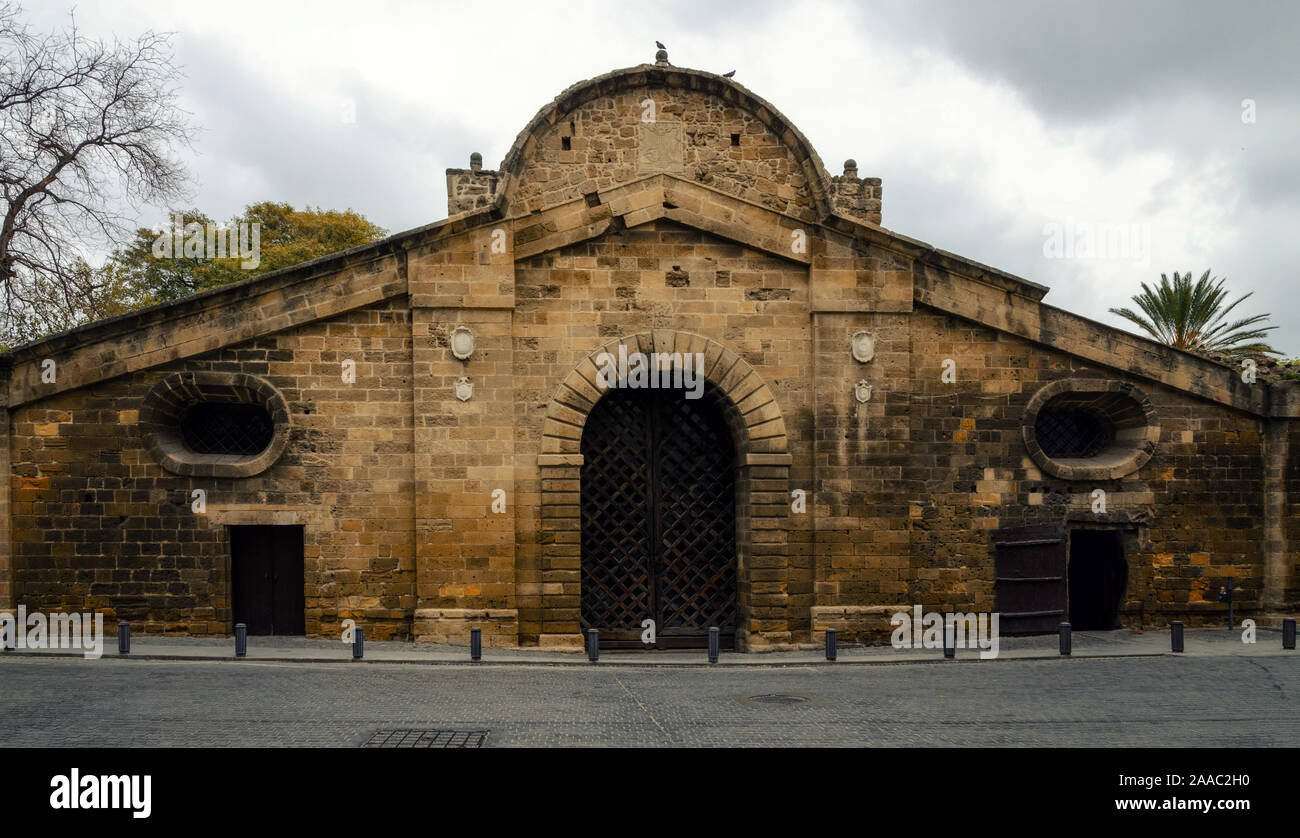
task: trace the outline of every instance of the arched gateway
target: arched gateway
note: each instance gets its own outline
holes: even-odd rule
[[[753,563],[760,562],[770,577],[789,568],[784,542],[753,542],[754,519],[784,514],[785,506],[768,502],[788,492],[789,457],[784,422],[770,388],[743,358],[715,341],[689,332],[659,330],[614,340],[592,352],[568,374],[549,405],[539,457],[543,538],[543,621],[554,644],[566,637],[577,643],[586,629],[599,628],[603,645],[644,647],[642,621],[654,619],[658,647],[704,645],[711,625],[720,628],[724,644],[752,645],[752,616],[759,608],[772,615],[770,631],[785,631],[784,591],[754,590]],[[703,359],[699,387],[601,387],[600,357],[636,355]]]
[[[621,389],[602,397],[590,414],[582,434],[581,507],[581,622],[583,630],[598,628],[603,645],[665,648],[706,645],[709,627],[719,627],[723,647],[733,646],[737,620],[737,598],[734,446],[715,392],[668,389]]]

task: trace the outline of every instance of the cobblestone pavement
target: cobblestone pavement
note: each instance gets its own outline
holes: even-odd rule
[[[47,657],[0,656],[0,743],[11,746],[356,746],[380,728],[487,729],[487,746],[841,746],[845,745],[1066,746],[1300,746],[1300,653],[1244,656],[1128,657],[1054,660],[959,661],[893,665],[678,668],[597,664],[584,667],[526,664],[497,666],[187,661],[84,660]],[[753,696],[802,696],[804,701],[771,703]]]

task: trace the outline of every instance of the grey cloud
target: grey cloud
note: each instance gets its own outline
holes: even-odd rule
[[[1173,0],[1084,0],[1050,3],[1033,0],[1002,0],[992,3],[891,0],[882,6],[861,9],[862,25],[877,24],[919,45],[928,43],[953,56],[979,74],[1002,79],[1026,96],[1039,112],[1073,118],[1101,118],[1111,112],[1164,97],[1176,97],[1184,93],[1225,95],[1228,99],[1263,98],[1279,93],[1293,98],[1295,78],[1300,77],[1300,52],[1295,46],[1300,26],[1300,5],[1290,2],[1233,3]]]

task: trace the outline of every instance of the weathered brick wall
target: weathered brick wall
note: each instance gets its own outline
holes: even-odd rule
[[[882,223],[882,201],[883,193],[882,180],[878,178],[860,178],[855,160],[845,160],[843,174],[831,177],[831,195],[832,205],[836,212],[859,220],[878,225]]]
[[[914,601],[943,610],[993,609],[992,529],[1063,520],[1120,524],[1137,516],[1150,520],[1137,528],[1141,552],[1126,556],[1130,570],[1129,596],[1139,608],[1125,620],[1219,619],[1218,589],[1228,575],[1235,576],[1241,607],[1258,607],[1261,588],[1262,486],[1261,444],[1256,418],[1148,382],[1131,378],[947,315],[918,309],[912,320],[911,455],[903,481],[914,498],[910,574]],[[1135,473],[1116,480],[1068,481],[1040,471],[1027,454],[1020,425],[1029,399],[1044,384],[1062,378],[1129,379],[1151,397],[1162,430],[1155,456]],[[1095,488],[1106,491],[1107,515],[1093,515],[1090,494]],[[956,383],[944,384],[940,375],[945,358],[956,362]]]
[[[559,384],[603,343],[655,332],[701,336],[734,385],[753,373],[736,431],[782,423],[739,463],[737,511],[740,601],[756,646],[809,641],[831,625],[853,638],[881,639],[898,606],[987,611],[994,609],[993,529],[1062,520],[1124,527],[1131,578],[1127,621],[1219,620],[1218,587],[1231,574],[1244,609],[1258,609],[1270,583],[1293,605],[1300,599],[1300,422],[1268,435],[1263,392],[1218,369],[1039,304],[1045,289],[839,218],[810,223],[829,211],[879,225],[880,181],[857,176],[856,165],[824,184],[815,152],[767,106],[724,78],[673,69],[663,63],[569,89],[522,134],[499,173],[472,166],[447,171],[450,220],[324,268],[231,289],[108,327],[102,344],[72,334],[50,342],[64,376],[47,387],[34,350],[17,356],[10,386],[11,540],[17,597],[35,609],[98,608],[156,631],[226,632],[230,626],[228,524],[302,524],[306,532],[307,632],[333,634],[344,617],[364,621],[372,636],[465,642],[470,625],[481,625],[488,644],[568,643],[574,639],[579,603],[577,426],[583,414],[558,401]],[[161,469],[146,450],[138,423],[149,387],[179,370],[239,371],[264,377],[286,396],[294,427],[286,453],[269,471],[249,478],[187,479]],[[1128,379],[1148,395],[1162,430],[1156,454],[1133,475],[1072,482],[1040,471],[1021,437],[1026,406],[1043,385],[1066,378]],[[452,358],[448,337],[457,324],[472,328],[477,346],[467,361]],[[860,330],[876,339],[872,361],[853,359],[849,341]],[[1107,491],[1107,516],[1091,516],[1089,492]],[[189,511],[194,487],[208,491],[208,514]],[[358,361],[356,384],[340,382],[344,358]],[[235,334],[241,343],[182,361],[178,353],[208,351]],[[1266,569],[1273,549],[1286,553],[1286,574]],[[791,510],[791,489],[806,491],[807,513]],[[465,212],[489,208],[499,188],[507,214]],[[1285,504],[1265,502],[1273,483],[1287,488]],[[0,543],[0,607],[6,604],[4,543]],[[954,384],[939,377],[946,358],[956,363]],[[454,395],[462,377],[474,388],[468,401]],[[491,509],[500,488],[506,510]]]
[[[816,350],[818,431],[816,463],[816,605],[813,630],[836,626],[845,638],[887,639],[890,615],[897,607],[918,603],[932,611],[994,610],[993,529],[1062,520],[1076,526],[1105,524],[1125,532],[1130,579],[1125,623],[1218,622],[1227,608],[1217,601],[1218,589],[1234,576],[1239,609],[1262,608],[1263,464],[1257,418],[1074,359],[1062,353],[923,307],[912,314],[820,314]],[[1028,401],[1043,385],[1064,378],[1129,379],[1152,398],[1162,438],[1152,459],[1136,472],[1116,480],[1070,481],[1042,472],[1028,455],[1021,427]],[[848,357],[849,335],[862,328],[877,338],[877,358],[863,366]],[[863,405],[852,398],[855,378],[872,384],[870,400]],[[1107,514],[1091,512],[1091,491],[1106,491]],[[946,359],[955,362],[956,383],[944,383],[940,376]],[[1295,538],[1293,502],[1288,517],[1289,538]]]
[[[646,168],[639,161],[639,133],[658,127],[680,127],[683,151],[678,175],[797,218],[814,220],[806,179],[792,150],[751,112],[696,91],[639,87],[592,99],[560,117],[537,137],[537,146],[520,175],[515,199],[523,212],[536,210],[630,181],[648,172],[675,170],[660,164]],[[654,123],[643,122],[647,99],[654,101]]]
[[[181,362],[175,362],[32,403],[14,410],[9,454],[13,460],[13,540],[20,600],[33,610],[101,609],[111,618],[129,619],[149,631],[230,632],[228,524],[304,524],[305,536],[306,621],[308,634],[334,634],[345,617],[364,621],[374,638],[408,635],[414,599],[411,468],[411,411],[410,318],[403,301],[371,307]],[[180,370],[241,371],[266,378],[286,397],[292,414],[292,436],[283,457],[264,474],[242,479],[184,477],[163,470],[147,451],[138,424],[143,397],[158,380]],[[207,514],[191,512],[191,490],[207,491]],[[342,361],[356,361],[356,384],[342,384]]]
[[[1286,431],[1287,445],[1283,485],[1286,493],[1283,505],[1284,513],[1283,529],[1286,541],[1285,559],[1286,577],[1282,587],[1284,604],[1291,609],[1300,608],[1300,422],[1291,421]]]
[[[532,643],[541,632],[541,476],[536,465],[547,405],[557,385],[574,366],[608,339],[662,328],[699,334],[725,344],[752,365],[775,394],[789,434],[790,450],[806,484],[811,451],[811,359],[808,349],[809,338],[807,269],[800,265],[661,220],[632,230],[615,232],[520,263],[517,271],[514,349],[518,400],[515,411],[519,508],[517,534],[521,640]],[[786,612],[785,619],[805,622],[812,589],[805,550],[802,566],[751,568]]]
[[[817,614],[814,630],[832,627],[849,631],[862,612],[845,613],[843,608],[903,601],[909,590],[907,559],[909,497],[902,480],[904,468],[916,455],[908,444],[908,315],[900,313],[845,313],[820,313],[816,319],[816,451],[813,471],[806,485],[815,532]],[[875,338],[875,358],[862,364],[851,355],[851,336],[859,331],[867,331]],[[859,401],[854,388],[864,379],[871,389],[867,402]]]
[[[470,169],[458,169],[450,168],[446,170],[448,197],[448,217],[462,213],[487,207],[492,203],[498,187],[499,172],[481,169],[481,157],[476,153]]]

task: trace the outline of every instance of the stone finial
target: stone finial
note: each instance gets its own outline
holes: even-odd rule
[[[659,66],[668,66],[668,54],[666,49],[657,49],[655,56],[655,63]]]
[[[481,153],[475,152],[470,155],[470,169],[475,172],[482,170],[482,161],[483,159]]]
[[[844,161],[843,168],[844,169],[843,174],[846,177],[857,177],[858,173],[858,166],[855,159],[850,158]]]

